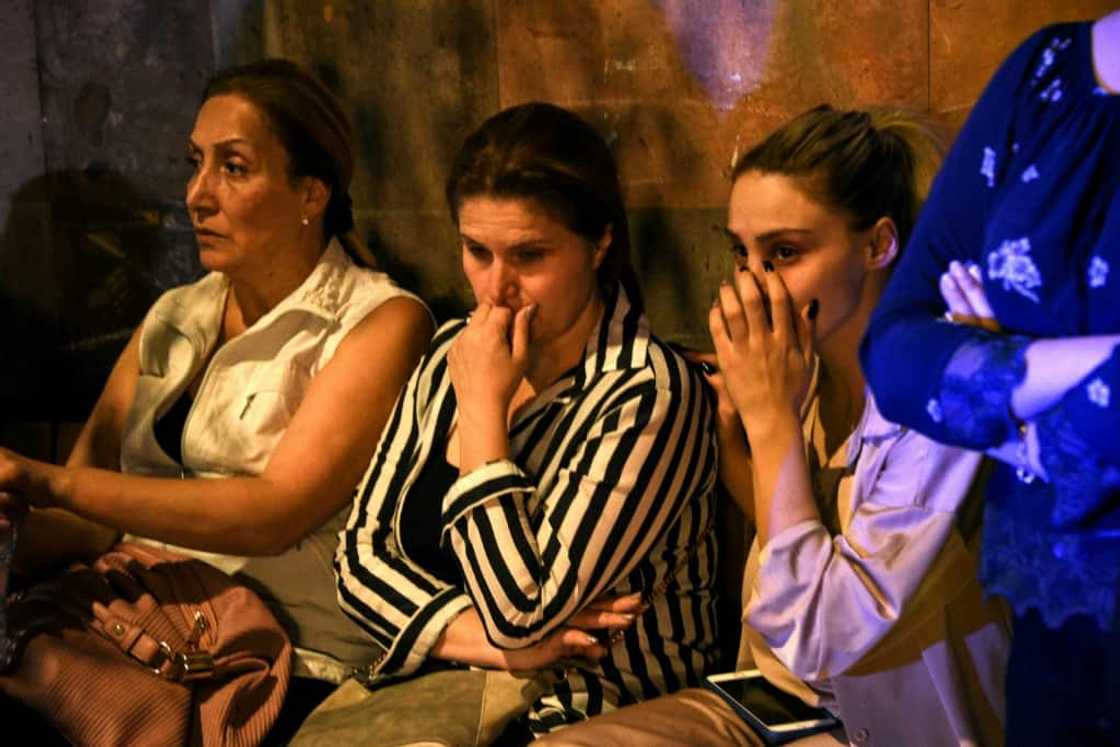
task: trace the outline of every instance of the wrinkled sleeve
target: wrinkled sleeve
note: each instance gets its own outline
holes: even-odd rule
[[[580,406],[596,408],[592,413],[577,413],[570,419],[575,429],[563,437],[557,476],[544,491],[513,461],[503,460],[485,465],[458,479],[443,503],[444,534],[458,558],[470,592],[491,642],[503,648],[521,648],[540,640],[589,602],[611,589],[643,559],[688,502],[708,495],[714,483],[716,458],[710,408],[702,383],[678,356],[664,356],[651,345],[651,370],[618,374],[612,385],[602,381],[596,388],[603,391]]]
[[[406,675],[419,668],[450,621],[472,603],[463,590],[440,580],[412,562],[400,551],[393,529],[397,506],[404,490],[416,448],[427,403],[433,400],[437,390],[450,385],[445,376],[444,350],[458,328],[453,324],[437,333],[431,354],[413,373],[398,400],[357,493],[347,526],[341,533],[335,560],[340,607],[386,651],[372,672],[378,675]]]
[[[818,521],[803,521],[778,534],[763,548],[746,613],[747,623],[760,633],[777,656],[796,676],[811,683],[844,673],[880,643],[902,617],[921,586],[934,568],[951,559],[942,554],[955,528],[955,512],[967,496],[982,455],[940,445],[912,431],[905,431],[891,446],[881,467],[874,463],[871,470],[858,470],[852,498],[859,501],[845,532],[835,537]],[[873,480],[873,486],[860,487],[861,474]],[[868,491],[861,499],[855,491]]]
[[[939,291],[939,279],[951,261],[977,262],[984,244],[986,222],[1000,186],[1009,174],[1008,166],[1016,147],[1016,104],[1039,46],[1049,37],[1039,31],[1010,56],[989,83],[951,149],[936,179],[911,237],[875,311],[860,350],[864,371],[885,418],[918,430],[939,441],[975,449],[991,448],[1004,442],[1012,425],[1005,402],[1019,380],[995,375],[984,382],[961,379],[946,381],[947,369],[955,363],[958,372],[981,360],[994,361],[1017,355],[1000,336],[972,327],[948,323],[941,318],[947,309]],[[988,386],[987,409],[950,418],[945,410],[967,398],[984,398],[983,388]],[[954,356],[967,344],[973,346],[954,362]],[[948,382],[949,402],[941,395]],[[976,347],[1000,348],[976,352]]]

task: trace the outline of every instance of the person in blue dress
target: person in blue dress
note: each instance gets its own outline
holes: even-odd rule
[[[1049,26],[1033,34],[1002,64],[976,105],[937,178],[910,243],[874,315],[861,351],[866,377],[885,416],[947,443],[985,451],[998,461],[988,484],[981,575],[987,591],[1005,596],[1014,608],[1014,641],[1008,676],[1008,744],[1120,744],[1120,431],[1120,302],[1120,11],[1096,21]]]

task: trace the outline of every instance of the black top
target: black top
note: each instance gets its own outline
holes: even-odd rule
[[[444,582],[460,585],[464,582],[458,561],[450,547],[444,548],[440,542],[443,527],[442,506],[444,498],[452,485],[460,477],[458,468],[449,463],[444,455],[446,450],[445,442],[433,445],[432,457],[427,461],[402,503],[400,516],[401,526],[400,536],[404,551],[412,560]]]
[[[175,462],[182,464],[181,443],[186,420],[194,400],[188,391],[184,391],[168,411],[154,423],[153,428],[155,439],[162,450]]]

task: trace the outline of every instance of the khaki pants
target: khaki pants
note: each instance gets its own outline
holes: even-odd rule
[[[430,673],[371,691],[353,679],[346,681],[310,714],[290,743],[290,747],[335,747],[339,745],[369,747],[472,747],[491,744],[509,723],[528,710],[534,701],[552,687],[552,674],[521,675],[491,670],[445,670]]]
[[[720,696],[702,688],[692,688],[598,716],[579,724],[559,730],[534,742],[545,747],[604,747],[610,745],[641,745],[645,747],[677,747],[684,745],[699,747],[727,747],[731,745],[762,746],[763,742]],[[839,729],[831,733],[814,735],[789,744],[800,747],[832,747],[847,744],[843,731]]]

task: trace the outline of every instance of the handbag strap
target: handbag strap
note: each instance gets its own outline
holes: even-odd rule
[[[157,639],[144,628],[144,620],[132,622],[107,612],[98,604],[94,619],[90,623],[90,628],[116,645],[119,649],[164,678],[175,682],[190,682],[213,678],[218,672],[212,654],[199,647],[199,643],[209,624],[201,611],[195,611],[193,627],[190,634],[182,647],[176,650],[166,641]]]

